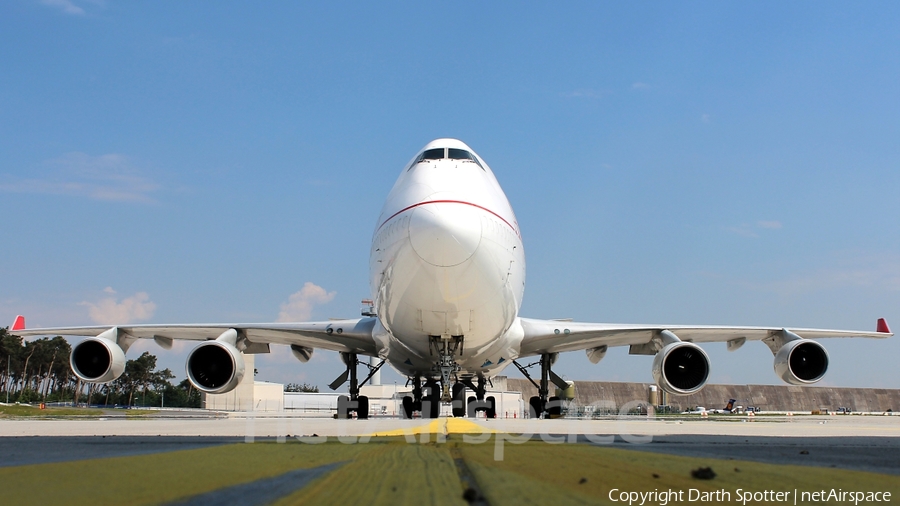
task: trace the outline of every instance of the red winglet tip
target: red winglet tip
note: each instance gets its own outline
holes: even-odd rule
[[[10,330],[13,331],[24,330],[25,328],[25,320],[24,316],[20,315],[18,315],[15,320]]]
[[[876,331],[880,333],[891,333],[890,329],[885,319],[880,317],[877,321],[877,326]]]

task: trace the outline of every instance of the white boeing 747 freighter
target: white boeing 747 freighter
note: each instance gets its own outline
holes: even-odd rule
[[[631,354],[655,355],[651,372],[659,387],[672,394],[689,394],[702,389],[710,373],[709,358],[698,343],[723,342],[733,351],[748,341],[762,341],[773,352],[775,373],[790,385],[806,385],[819,381],[830,363],[825,348],[813,339],[833,337],[885,338],[892,335],[884,319],[878,319],[875,332],[773,327],[737,327],[590,323],[523,318],[519,314],[525,286],[525,256],[519,224],[506,197],[488,164],[463,142],[453,139],[437,139],[427,144],[404,167],[388,197],[375,227],[370,254],[371,306],[357,319],[291,323],[160,324],[25,329],[24,317],[18,316],[9,332],[23,336],[46,335],[88,336],[74,347],[69,361],[76,376],[86,382],[109,382],[123,373],[126,351],[136,339],[152,339],[167,350],[176,339],[202,341],[188,356],[186,368],[190,383],[205,393],[224,393],[235,388],[245,373],[243,354],[270,352],[270,344],[288,345],[300,362],[307,362],[316,348],[339,352],[347,369],[330,385],[333,390],[349,380],[349,395],[339,398],[339,418],[355,412],[360,419],[368,416],[368,401],[358,390],[368,379],[359,380],[356,366],[365,365],[372,374],[386,362],[412,381],[413,393],[402,400],[406,418],[420,410],[424,417],[438,417],[441,403],[452,403],[453,416],[472,416],[473,411],[495,412],[493,398],[484,396],[488,380],[513,363],[531,380],[526,368],[516,361],[524,357],[539,357],[538,396],[529,399],[533,417],[559,414],[559,401],[549,396],[551,382],[565,389],[566,383],[550,369],[560,352],[583,350],[594,364],[600,361],[611,346],[629,346]],[[381,358],[377,366],[358,359],[361,355]]]

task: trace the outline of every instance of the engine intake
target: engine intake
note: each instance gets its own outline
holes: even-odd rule
[[[73,348],[70,358],[70,365],[75,375],[83,381],[94,383],[102,383],[112,381],[118,378],[124,371],[126,361],[124,351],[115,343],[106,339],[98,338],[87,338]]]
[[[233,390],[240,382],[243,377],[245,369],[243,357],[238,349],[228,343],[220,341],[208,341],[199,345],[189,354],[186,364],[186,370],[189,381],[198,389],[209,394],[224,393]]]
[[[817,342],[807,339],[797,339],[785,343],[775,356],[774,367],[776,374],[785,382],[792,385],[802,385],[811,384],[821,380],[827,371],[829,360],[827,352],[823,346]]]
[[[674,342],[663,347],[654,358],[652,371],[655,381],[662,389],[671,394],[680,395],[692,394],[703,388],[709,376],[710,366],[709,359],[705,351],[697,345],[689,342]]]

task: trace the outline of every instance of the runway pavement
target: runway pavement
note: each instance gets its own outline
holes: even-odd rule
[[[488,430],[519,434],[575,434],[617,435],[637,440],[649,437],[680,435],[813,437],[900,437],[900,416],[775,416],[757,417],[751,421],[745,417],[715,419],[685,418],[651,418],[636,416],[599,420],[571,420],[475,419],[476,423]],[[163,416],[134,418],[104,417],[97,419],[0,419],[0,436],[213,436],[236,437],[273,437],[290,435],[349,436],[363,436],[401,429],[412,430],[429,421],[387,418],[364,420],[340,420],[251,413],[215,418],[194,418]]]
[[[900,475],[900,438],[893,437],[843,436],[822,437],[730,436],[702,435],[679,435],[675,436],[657,436],[648,444],[634,444],[616,441],[613,447],[691,457],[744,460],[776,464],[800,465],[837,468]]]
[[[0,454],[5,456],[0,467],[175,451],[233,443],[313,436],[350,443],[367,442],[370,436],[384,435],[405,436],[409,442],[433,441],[448,436],[476,441],[495,432],[509,433],[521,441],[520,435],[553,443],[572,442],[612,446],[617,448],[690,456],[841,468],[900,475],[900,416],[846,416],[758,417],[751,422],[741,418],[716,420],[631,417],[607,420],[461,420],[457,419],[421,420],[376,419],[372,420],[341,420],[250,414],[216,418],[165,417],[145,419],[112,418],[68,420],[0,420]]]
[[[4,504],[136,504],[157,505],[261,504],[466,504],[473,498],[489,504],[610,504],[641,493],[663,490],[688,499],[692,493],[719,494],[709,504],[750,500],[746,494],[776,493],[801,499],[796,504],[819,504],[803,496],[827,490],[900,497],[900,416],[795,417],[766,417],[744,422],[740,417],[716,419],[628,418],[621,420],[474,420],[450,418],[431,420],[341,420],[264,415],[186,418],[170,412],[164,416],[104,416],[100,419],[0,419],[0,483],[4,484]],[[776,504],[769,500],[752,500],[754,504]]]

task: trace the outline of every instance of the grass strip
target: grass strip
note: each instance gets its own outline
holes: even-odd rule
[[[737,491],[814,491],[836,489],[863,491],[890,491],[896,498],[900,492],[900,480],[895,476],[866,472],[816,467],[769,464],[747,461],[677,456],[599,446],[548,444],[536,440],[517,445],[506,444],[503,461],[494,461],[494,444],[463,445],[461,449],[491,505],[516,504],[545,504],[550,501],[556,504],[612,504],[608,497],[611,489],[626,491],[684,490],[683,502],[687,502],[689,488],[702,492],[726,491],[731,492],[729,504],[738,500]],[[701,467],[710,467],[718,474],[713,480],[699,480],[691,477],[691,471]]]
[[[9,405],[5,406],[0,406],[0,418],[26,417],[41,418],[75,417],[90,416],[102,416],[103,411],[99,409],[79,408],[71,408],[49,407],[42,409],[36,407],[24,405]]]
[[[259,442],[136,456],[0,468],[4,504],[159,504],[283,474],[293,469],[309,469],[341,461],[346,464],[279,500],[275,504],[463,504],[463,489],[453,456],[462,457],[490,504],[494,506],[510,504],[612,504],[608,497],[612,488],[625,491],[684,490],[683,504],[690,489],[706,492],[726,491],[732,495],[722,502],[739,504],[737,491],[814,491],[835,489],[891,492],[894,499],[900,496],[900,480],[897,476],[839,469],[771,464],[736,460],[676,456],[585,444],[549,444],[536,440],[520,444],[504,443],[502,461],[494,461],[496,436],[482,444],[468,444],[457,434],[444,443],[407,443],[405,438],[373,438],[368,444],[344,444],[333,440],[322,444]],[[710,481],[692,478],[691,470],[710,466],[718,475]]]
[[[368,447],[373,450],[358,453],[353,461],[317,481],[274,504],[280,506],[299,504],[359,504],[390,505],[463,505],[468,504],[462,499],[463,491],[449,447],[433,443],[417,444],[406,443],[403,438],[388,441],[357,445]]]
[[[279,444],[272,442],[260,442],[252,444],[232,444],[207,448],[143,455],[0,468],[4,504],[28,505],[65,504],[80,505],[127,504],[138,505],[163,503],[239,484],[276,476],[293,469],[317,467],[336,462],[352,460],[357,454],[368,449],[367,445],[345,445],[340,443],[317,445],[298,443]]]

